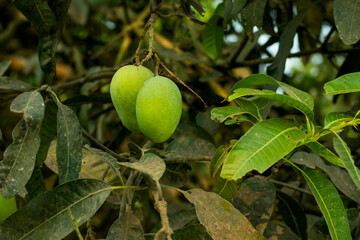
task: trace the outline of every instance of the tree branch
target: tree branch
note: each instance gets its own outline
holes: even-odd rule
[[[343,54],[352,52],[356,52],[360,51],[360,48],[343,49],[333,50],[318,48],[314,49],[313,49],[305,51],[292,54],[289,54],[287,58],[299,57],[309,55],[316,53],[329,54]],[[249,60],[237,63],[236,62],[230,66],[231,68],[245,66],[255,66],[261,64],[274,62],[275,57],[269,57],[271,58],[259,59]]]
[[[126,157],[120,154],[115,153],[115,152],[108,148],[102,143],[97,139],[95,138],[89,133],[84,129],[82,129],[82,133],[91,141],[98,147],[102,149],[106,152],[108,153],[117,159],[122,162],[126,161],[126,162],[130,160]]]

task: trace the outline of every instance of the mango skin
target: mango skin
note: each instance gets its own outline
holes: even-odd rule
[[[144,82],[154,76],[153,72],[146,68],[142,66],[127,65],[119,69],[114,75],[111,81],[110,86],[110,93],[113,104],[124,126],[129,130],[133,132],[141,132],[136,118],[136,99],[139,91]]]
[[[2,222],[12,214],[17,211],[17,207],[15,197],[14,197],[10,199],[4,199],[0,194],[0,223]]]
[[[144,135],[148,137],[152,142],[158,143],[166,141],[174,132],[180,120],[182,109],[182,101],[181,94],[176,84],[166,77],[157,76],[147,80],[139,91],[136,103],[136,115],[139,126]]]

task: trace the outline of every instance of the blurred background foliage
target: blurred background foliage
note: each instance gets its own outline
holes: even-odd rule
[[[210,120],[210,109],[215,106],[224,106],[230,103],[221,103],[232,86],[240,79],[255,73],[266,73],[280,50],[279,43],[290,21],[303,10],[309,8],[294,35],[285,35],[285,39],[292,44],[282,61],[286,63],[283,76],[278,79],[311,94],[315,102],[315,124],[321,125],[326,114],[330,112],[342,112],[359,108],[359,94],[349,94],[338,97],[324,96],[322,91],[324,83],[346,73],[360,71],[360,58],[359,43],[350,46],[343,43],[335,26],[333,11],[333,1],[289,0],[270,0],[265,2],[263,22],[257,27],[246,18],[246,13],[242,12],[247,1],[216,0],[202,0],[201,4],[205,10],[204,15],[192,9],[198,22],[187,17],[158,18],[155,27],[155,48],[163,62],[182,80],[201,96],[210,107],[205,109],[200,100],[179,84],[183,98],[183,112],[180,124],[172,139],[164,144],[153,145],[167,160],[171,161],[162,183],[189,189],[199,187],[207,191],[216,191],[216,175],[212,177],[209,172],[209,162],[218,146],[231,144],[231,139],[237,139],[251,127],[250,123],[226,126]],[[72,0],[65,19],[63,30],[56,49],[56,75],[52,86],[59,94],[62,101],[76,111],[83,128],[109,148],[120,153],[137,153],[137,146],[144,146],[145,140],[141,134],[133,134],[123,127],[111,103],[109,92],[109,84],[112,74],[121,66],[131,62],[139,43],[139,38],[150,13],[149,0]],[[38,87],[46,83],[46,77],[41,68],[38,58],[39,35],[23,15],[7,0],[0,0],[0,61],[12,61],[5,75],[19,79]],[[10,112],[9,107],[17,93],[1,92],[0,99],[1,154],[12,141],[11,132],[21,116]],[[276,185],[299,202],[308,219],[308,234],[314,237],[323,226],[321,214],[314,201],[305,194]],[[145,232],[151,232],[160,219],[151,205],[151,198],[146,191],[136,191],[134,212],[140,220]],[[117,218],[117,212],[112,210],[118,208],[115,200],[104,205],[91,220],[97,237],[104,238],[113,221]],[[194,219],[190,204],[175,191],[165,190],[165,197],[169,204],[169,216],[183,210],[188,214],[186,219]],[[276,166],[263,175],[268,176],[275,174],[276,181],[302,187],[307,186],[292,169],[283,165],[279,170]],[[56,170],[52,167],[54,148],[50,148],[47,160],[47,166],[42,169],[47,189],[57,185]],[[349,128],[342,135],[353,151],[355,161],[359,166],[360,142],[354,128]],[[268,116],[291,118],[299,112],[274,104]],[[185,0],[164,0],[160,12],[165,15],[174,13]],[[284,223],[281,206],[270,216],[274,223]],[[96,168],[96,162],[84,176],[100,178],[103,171]],[[260,199],[271,199],[264,212],[275,206],[275,197],[268,195]],[[153,70],[155,65],[151,59],[144,65]],[[85,154],[83,162],[91,161],[91,153]],[[248,186],[243,184],[241,189],[235,184],[233,193]],[[348,208],[359,207],[349,200]],[[358,219],[358,211],[354,212],[354,219]],[[234,201],[246,201],[236,197]],[[168,76],[164,70],[159,73]],[[257,178],[249,181],[261,181]]]

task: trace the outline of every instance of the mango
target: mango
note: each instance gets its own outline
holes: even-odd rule
[[[110,93],[113,104],[116,110],[123,125],[129,130],[133,132],[141,132],[137,121],[136,114],[136,100],[139,90],[146,80],[150,79],[154,76],[153,72],[146,68],[142,66],[127,65],[119,69],[114,75],[111,81],[110,86]]]
[[[180,120],[182,109],[182,101],[181,94],[176,84],[166,77],[156,76],[146,81],[139,91],[136,102],[136,115],[139,126],[143,134],[149,138],[152,142],[158,143],[166,141],[174,132]]]
[[[17,211],[17,207],[15,197],[14,197],[10,199],[4,199],[0,194],[0,223],[10,216],[12,214]]]

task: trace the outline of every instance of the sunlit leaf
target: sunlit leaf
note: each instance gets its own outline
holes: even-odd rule
[[[308,147],[315,153],[322,157],[328,161],[333,164],[344,168],[345,167],[341,159],[338,157],[332,152],[327,148],[320,143],[316,141],[315,142],[311,142],[306,144],[307,148]]]
[[[235,92],[233,91],[239,88],[249,88],[253,86],[259,85],[263,85],[267,84],[272,85],[279,87],[280,87],[284,90],[287,95],[295,99],[296,100],[301,102],[306,105],[309,109],[313,110],[314,104],[313,98],[310,94],[300,90],[285,83],[276,80],[272,77],[268,75],[264,74],[253,74],[237,82],[230,90],[227,98]]]
[[[346,169],[356,185],[360,192],[360,170],[355,166],[354,161],[351,155],[351,152],[345,141],[341,139],[341,138],[338,134],[334,133],[335,135],[333,142],[334,147],[336,151],[340,157]]]
[[[347,113],[342,113],[335,112],[327,114],[324,120],[324,128],[326,129],[335,128],[333,127],[338,128],[336,127],[342,128],[348,125],[346,123],[352,120],[353,120],[354,117]]]
[[[152,153],[146,153],[141,157],[139,161],[131,163],[129,162],[118,162],[118,164],[134,169],[146,174],[152,179],[155,181],[158,181],[164,173],[166,168],[166,166],[164,162],[161,158],[156,155]]]
[[[31,92],[25,92],[17,96],[13,101],[10,107],[10,110],[17,113],[23,113],[23,117],[26,122],[33,128],[40,128],[40,126],[43,120],[44,116],[44,103],[43,99],[41,95],[38,91],[33,91]]]
[[[324,86],[325,92],[326,90],[326,95],[334,95],[348,93],[355,92],[359,92],[360,90],[360,72],[355,72],[357,73],[352,73],[344,75],[331,81],[327,82]],[[358,0],[358,1],[360,5],[360,1]]]
[[[360,40],[360,28],[359,30],[360,18],[359,12],[360,8],[360,0],[334,0],[334,16],[335,24],[338,30],[341,39],[345,44],[349,45],[354,44]]]
[[[275,100],[295,108],[302,112],[311,120],[313,119],[314,115],[312,109],[302,102],[292,97],[285,95],[276,93],[270,90],[262,90],[247,88],[237,88],[239,89],[235,89],[233,94],[229,96],[229,101],[242,97],[247,96],[259,96],[270,99]]]
[[[79,178],[80,168],[81,168],[82,150],[83,141],[82,136],[81,127],[78,119],[74,111],[62,103],[58,102],[57,104],[58,108],[57,117],[57,147],[56,152],[60,183]]]
[[[248,171],[255,170],[262,173],[300,144],[305,138],[306,134],[299,129],[291,122],[287,120],[273,118],[275,119],[265,120],[254,125],[246,134],[241,137],[229,153],[225,161],[221,172],[221,176],[229,180],[242,178]]]
[[[143,235],[144,233],[143,229],[139,220],[130,209],[125,214],[121,215],[111,226],[106,239],[109,240],[140,240],[145,239]]]
[[[200,222],[206,229],[210,236],[214,239],[235,240],[240,238],[245,240],[248,239],[265,239],[258,231],[256,231],[249,221],[230,203],[213,192],[206,192],[200,189],[193,189],[187,192],[181,191],[188,200],[195,205],[196,214]]]
[[[24,120],[21,120],[16,126],[13,131],[12,135],[13,139],[13,143],[9,145],[4,153],[4,159],[0,163],[0,194],[5,198],[10,198],[23,189],[30,178],[33,170],[36,158],[36,154],[38,150],[40,143],[40,138],[37,130],[34,130],[27,125]]]
[[[23,207],[3,222],[0,226],[0,240],[17,239],[47,239],[52,240],[62,239],[74,230],[73,224],[67,209],[70,208],[72,214],[78,225],[83,223],[95,213],[106,199],[112,189],[109,185],[99,180],[93,179],[78,179],[58,186],[51,190],[30,201],[27,205]]]
[[[249,114],[259,120],[261,117],[259,111],[255,106],[252,108],[248,108],[248,109],[235,106],[226,106],[222,107],[218,107],[214,108],[211,112],[211,119],[217,121],[221,123],[229,119],[233,119],[237,116],[244,114]]]
[[[319,207],[325,218],[332,239],[351,239],[350,229],[345,209],[342,201],[336,189],[328,179],[319,172],[315,170],[307,169],[303,170],[296,168],[301,172],[309,186],[312,192]]]

